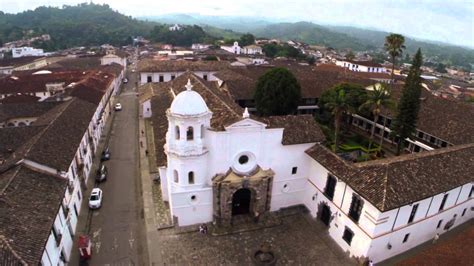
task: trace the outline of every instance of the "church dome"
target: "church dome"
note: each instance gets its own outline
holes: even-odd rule
[[[186,86],[186,90],[178,94],[171,104],[170,111],[172,114],[185,115],[197,115],[202,114],[208,112],[208,108],[203,98],[197,92],[192,90],[192,86],[188,78],[188,82]]]

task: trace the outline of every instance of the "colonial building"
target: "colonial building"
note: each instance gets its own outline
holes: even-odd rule
[[[381,65],[377,63],[370,61],[355,61],[346,59],[344,60],[336,60],[336,65],[346,68],[347,68],[352,71],[363,72],[385,73],[386,73],[386,68]]]
[[[112,74],[100,72],[89,73],[89,77],[66,88],[61,97],[53,97],[54,102],[44,101],[45,102],[16,104],[6,103],[0,105],[0,117],[7,117],[5,128],[0,128],[0,214],[0,239],[5,253],[12,254],[16,260],[28,265],[65,265],[69,262],[82,201],[84,197],[83,192],[91,172],[92,160],[97,151],[97,147],[112,108],[111,103],[114,88]]]
[[[145,91],[140,97],[141,104],[148,103],[147,116],[153,121],[157,162],[164,200],[169,202],[171,213],[179,226],[210,222],[220,225],[229,225],[240,215],[258,216],[264,219],[267,214],[289,206],[304,205],[313,216],[325,224],[330,235],[338,245],[353,256],[379,262],[412,248],[450,229],[471,219],[474,215],[472,208],[474,160],[474,143],[470,142],[433,151],[355,164],[344,161],[325,147],[325,137],[311,115],[268,117],[264,118],[251,116],[246,109],[240,108],[226,91],[219,88],[219,81],[211,82],[205,81],[190,71],[168,83],[147,85]]]
[[[163,82],[168,82],[178,77],[187,71],[191,71],[200,77],[205,80],[215,80],[214,74],[218,71],[228,67],[229,63],[220,61],[198,61],[194,62],[190,61],[159,61],[148,59],[139,61],[138,66],[138,71],[140,75],[140,83],[141,85],[152,82],[156,83]]]

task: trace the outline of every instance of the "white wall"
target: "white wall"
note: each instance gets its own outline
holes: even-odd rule
[[[161,75],[163,81],[161,82],[168,82],[172,80],[173,75],[175,79],[176,78],[186,72],[184,71],[178,71],[174,72],[140,72],[140,84],[142,85],[147,83],[148,81],[148,76],[152,77],[152,83],[156,83],[160,82],[160,77]],[[212,81],[217,80],[217,78],[213,75],[218,71],[193,71],[194,74],[204,79],[204,76],[207,75],[207,80]]]

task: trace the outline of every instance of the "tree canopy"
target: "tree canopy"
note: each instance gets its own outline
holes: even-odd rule
[[[301,87],[294,75],[286,68],[273,68],[260,77],[257,82],[254,98],[255,100],[257,111],[264,116],[295,114],[301,98]]]
[[[422,55],[420,50],[418,50],[414,57],[412,65],[407,76],[400,100],[398,106],[398,112],[392,124],[392,135],[398,137],[397,153],[399,154],[404,144],[404,140],[412,135],[416,130],[416,125],[418,117],[418,113],[420,108],[420,98],[422,89],[421,80],[422,82],[421,75]]]
[[[255,38],[253,34],[248,33],[246,34],[245,34],[240,37],[239,44],[241,47],[253,44],[255,43]]]
[[[36,43],[36,46],[50,50],[62,49],[71,47],[99,45],[107,43],[117,46],[127,44],[130,36],[143,36],[148,37],[151,30],[154,24],[149,22],[141,21],[132,18],[121,14],[113,10],[108,5],[88,4],[84,3],[76,6],[63,6],[62,8],[50,7],[39,7],[31,12],[31,10],[16,14],[0,14],[0,38],[4,42],[8,42],[42,35],[43,34],[50,34],[51,40],[49,41]]]
[[[190,46],[194,43],[212,43],[216,40],[209,36],[201,27],[196,25],[190,26],[185,26],[180,30],[174,31],[170,31],[168,25],[156,25],[151,32],[151,40],[158,42],[181,46]]]
[[[338,150],[338,138],[341,120],[344,115],[350,113],[355,113],[364,102],[366,102],[367,96],[365,89],[361,85],[349,83],[343,83],[336,85],[322,94],[318,105],[324,109],[329,110],[333,116],[335,133],[334,138],[334,151]]]

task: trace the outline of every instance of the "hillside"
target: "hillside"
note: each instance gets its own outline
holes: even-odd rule
[[[151,16],[139,17],[139,19],[144,19],[158,22],[162,23],[171,24],[200,25],[202,26],[205,25],[211,26],[216,28],[225,29],[238,32],[243,32],[243,33],[252,31],[257,28],[266,26],[276,22],[277,21],[270,21],[258,18],[238,16],[210,16],[195,14],[165,14],[167,15],[155,16]]]
[[[442,43],[416,40],[412,38],[406,38],[406,52],[410,54],[414,54],[418,48],[421,48],[423,52],[426,56],[431,57],[441,63],[448,65],[456,65],[465,67],[469,67],[469,64],[474,64],[474,50],[471,49]],[[379,45],[384,43],[384,39],[389,33],[387,32],[350,27],[332,26],[328,26],[328,28],[336,32],[348,35],[369,45],[377,47],[382,47]]]
[[[156,42],[169,43],[182,46],[189,46],[195,42],[214,42],[217,37],[233,38],[239,34],[221,29],[208,27],[190,26],[179,32],[172,32],[168,31],[169,24],[163,24],[135,19],[113,10],[107,5],[89,4],[84,3],[76,6],[66,6],[62,8],[46,7],[40,7],[36,9],[16,14],[6,14],[0,11],[0,44],[11,41],[47,34],[51,35],[51,41],[35,43],[34,46],[50,51],[72,47],[101,45],[106,43],[118,46],[131,44],[133,36],[143,36]]]
[[[342,33],[337,33],[326,28],[309,22],[298,22],[296,23],[284,23],[272,24],[252,31],[257,37],[278,38],[284,40],[292,39],[302,41],[311,44],[315,44],[327,46],[337,49],[345,49],[350,48],[354,50],[361,50],[374,49],[375,46],[367,44],[359,40]]]
[[[121,14],[111,9],[108,5],[86,4],[81,4],[76,6],[65,6],[64,8],[40,7],[34,10],[15,14],[6,14],[0,11],[0,41],[7,42],[16,40],[26,37],[32,37],[43,34],[50,34],[52,40],[46,43],[38,44],[42,47],[51,50],[62,49],[75,46],[82,46],[97,45],[108,43],[115,45],[122,45],[131,42],[130,36],[134,36],[139,35],[148,36],[155,23],[140,21]]]
[[[161,23],[175,23],[190,24],[207,25],[218,28],[231,30],[235,32],[248,32],[252,33],[258,37],[264,37],[279,38],[284,40],[293,39],[305,42],[311,44],[318,44],[332,47],[338,49],[351,49],[355,51],[377,50],[382,51],[385,37],[389,33],[381,31],[356,28],[352,27],[330,26],[323,26],[308,22],[287,23],[279,21],[271,21],[259,18],[249,17],[241,17],[205,16],[193,14],[172,14],[168,15],[149,17],[148,18]],[[452,45],[427,41],[422,41],[407,37],[406,39],[407,53],[413,55],[417,49],[421,47],[426,59],[434,60],[449,65],[462,66],[469,69],[470,64],[474,64],[474,50]]]

